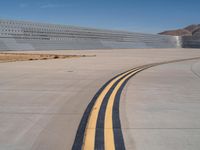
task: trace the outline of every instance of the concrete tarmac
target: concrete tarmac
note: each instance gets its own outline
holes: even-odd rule
[[[66,54],[87,54],[96,55],[96,57],[77,58],[53,60],[29,61],[4,63],[0,63],[0,150],[62,150],[71,149],[79,123],[86,107],[96,92],[104,83],[117,74],[132,68],[150,63],[195,57],[200,56],[200,49],[131,49],[129,50],[109,50],[67,51],[49,51],[51,53]],[[136,149],[140,150],[153,149],[199,149],[199,135],[200,121],[198,118],[200,111],[199,106],[198,93],[200,86],[198,77],[200,72],[198,61],[191,61],[159,66],[143,71],[129,81],[128,86],[124,89],[120,104],[120,113],[125,143],[127,149]],[[45,52],[33,52],[36,53],[49,53]]]
[[[140,73],[130,80],[124,93],[124,97],[121,100],[122,105],[121,105],[123,130],[125,134],[125,138],[127,149],[144,150],[165,150],[169,149],[184,150],[199,150],[200,146],[200,117],[199,119],[200,111],[199,112],[200,105],[199,94],[200,86],[200,59],[195,61],[188,61],[170,64],[166,64],[151,68]]]

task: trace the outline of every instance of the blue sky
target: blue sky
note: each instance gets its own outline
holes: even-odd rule
[[[164,30],[169,29],[181,28],[190,24],[200,23],[200,0],[0,0],[0,18],[7,19],[27,20],[39,22],[43,22],[61,24],[66,24],[80,26],[100,28],[111,29],[115,29],[131,31],[140,32],[157,33]]]

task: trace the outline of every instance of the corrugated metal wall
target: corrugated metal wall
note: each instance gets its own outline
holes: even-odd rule
[[[184,36],[186,37],[182,37],[182,44],[183,42],[182,47],[185,48],[200,48],[200,36]]]
[[[0,50],[53,50],[76,49],[106,49],[129,48],[172,48],[181,47],[181,38],[177,37],[158,35],[137,33],[120,31],[106,30],[95,29],[70,26],[59,25],[49,24],[35,23],[23,21],[4,20],[0,20]]]

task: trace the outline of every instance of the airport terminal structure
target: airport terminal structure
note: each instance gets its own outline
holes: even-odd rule
[[[182,37],[151,34],[147,34],[130,32],[109,30],[105,30],[89,28],[69,26],[65,25],[60,25],[40,23],[36,23],[25,21],[6,20],[0,19],[0,50],[50,50],[85,49],[108,49],[131,48],[177,48],[183,46]]]

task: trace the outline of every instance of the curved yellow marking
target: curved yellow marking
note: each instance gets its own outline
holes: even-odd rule
[[[111,150],[116,148],[115,147],[113,130],[112,117],[112,109],[117,91],[126,79],[138,72],[151,67],[154,66],[163,64],[176,62],[188,60],[199,59],[200,57],[196,57],[198,58],[180,59],[182,60],[164,62],[162,63],[157,63],[146,65],[139,67],[135,68],[124,73],[118,77],[113,79],[104,89],[101,93],[99,97],[97,99],[94,106],[93,107],[88,120],[86,130],[84,134],[85,135],[82,147],[83,150],[94,150],[95,135],[97,118],[99,113],[100,107],[104,98],[106,94],[115,82],[119,79],[124,76],[127,76],[121,80],[115,88],[111,95],[109,99],[108,104],[106,108],[105,120],[104,135],[105,149]],[[133,72],[129,75],[126,75],[131,72]]]
[[[87,127],[85,133],[84,142],[82,148],[84,150],[94,150],[95,140],[96,122],[97,124],[98,115],[102,102],[104,98],[107,93],[117,80],[118,80],[122,77],[135,70],[136,69],[133,69],[113,79],[104,89],[98,97],[94,105],[90,114],[90,115],[89,119],[87,123]]]
[[[113,113],[112,112],[115,99],[116,95],[118,91],[122,85],[126,80],[127,79],[136,73],[144,69],[142,68],[140,69],[139,69],[133,72],[125,77],[121,80],[120,81],[114,89],[110,97],[109,98],[108,103],[106,109],[105,120],[104,133],[104,137],[105,149],[108,150],[115,150],[114,134],[113,127],[112,117]]]

